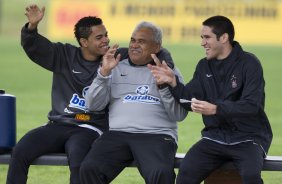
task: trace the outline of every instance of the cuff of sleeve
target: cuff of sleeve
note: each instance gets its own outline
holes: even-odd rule
[[[97,76],[102,79],[108,79],[112,77],[111,73],[109,76],[104,76],[100,73],[100,69],[102,68],[99,67]]]
[[[167,84],[161,84],[163,85],[158,85],[159,90],[160,89],[163,89],[169,87],[169,85]]]
[[[175,76],[176,78],[176,86],[174,87],[169,86],[170,91],[172,92],[176,90],[177,89],[178,83],[180,83],[179,77],[177,75]]]
[[[217,100],[215,103],[216,107],[217,105],[216,111],[216,115],[221,116],[223,115],[223,109],[221,107],[222,100]]]
[[[36,28],[32,30],[29,30],[28,28],[28,24],[30,23],[26,23],[23,27],[24,28],[22,28],[24,32],[30,33],[34,33],[38,32],[38,29]]]

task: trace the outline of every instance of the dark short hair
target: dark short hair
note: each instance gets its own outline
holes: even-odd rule
[[[217,39],[225,33],[227,33],[229,36],[229,41],[232,45],[233,39],[234,41],[235,32],[234,27],[231,21],[231,20],[224,16],[218,15],[217,16],[213,16],[205,20],[202,24],[211,28],[213,33],[216,34],[217,38]]]
[[[80,45],[81,45],[79,40],[81,39],[79,38],[83,38],[87,39],[90,35],[92,32],[91,27],[103,24],[102,19],[99,18],[95,16],[87,16],[82,18],[75,24],[74,29],[74,33],[75,37],[79,44]]]

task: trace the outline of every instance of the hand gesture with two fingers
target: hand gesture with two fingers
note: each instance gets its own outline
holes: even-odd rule
[[[158,85],[167,84],[173,87],[177,86],[176,85],[176,80],[175,75],[172,69],[167,65],[165,61],[162,62],[162,64],[155,54],[151,54],[151,55],[153,59],[156,64],[157,65],[154,65],[148,64],[148,68],[151,70],[152,74],[154,77]]]

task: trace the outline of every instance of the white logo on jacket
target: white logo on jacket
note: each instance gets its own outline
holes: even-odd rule
[[[123,99],[123,103],[133,103],[131,102],[139,103],[156,104],[160,104],[160,98],[152,96],[153,95],[148,95],[149,91],[149,86],[147,85],[143,85],[138,87],[137,87],[136,91],[135,91],[137,95],[135,95],[127,94]]]
[[[206,74],[206,77],[209,78],[213,76],[212,74]]]

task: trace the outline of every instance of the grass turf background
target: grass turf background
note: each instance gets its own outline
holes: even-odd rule
[[[32,63],[24,53],[19,40],[21,27],[26,21],[24,14],[24,7],[32,1],[6,0],[1,0],[0,38],[0,89],[5,89],[7,93],[15,95],[17,99],[17,141],[27,132],[32,129],[41,125],[47,121],[47,114],[50,109],[50,92],[52,77],[51,73]],[[264,73],[266,84],[266,102],[265,109],[273,129],[274,138],[268,155],[282,155],[282,116],[281,109],[282,99],[281,95],[282,91],[282,72],[281,74],[282,65],[281,58],[282,46],[258,45],[254,46],[250,45],[243,45],[244,49],[257,55],[261,62],[264,69]],[[178,66],[182,73],[186,82],[190,80],[198,60],[204,56],[204,50],[198,45],[193,45],[183,44],[173,45],[165,43],[165,47],[169,49],[177,66]],[[29,176],[28,184],[44,184],[69,183],[69,174],[68,167],[40,166],[31,166]],[[192,144],[196,142],[200,137],[200,131],[203,127],[200,116],[191,112],[186,119],[179,124],[179,145],[178,152],[186,152]],[[127,168],[112,182],[115,184],[143,184],[143,180],[135,168]],[[282,177],[281,172],[263,172],[262,174],[266,184],[280,184]],[[4,184],[6,181],[7,165],[0,165],[0,184]],[[43,23],[39,29],[44,35],[44,30],[45,24]],[[38,1],[39,4],[44,1]],[[128,45],[123,43],[122,45]]]

